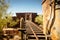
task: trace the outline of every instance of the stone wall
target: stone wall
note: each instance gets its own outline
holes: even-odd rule
[[[55,0],[47,0],[42,4],[43,14],[43,23],[44,33],[47,34],[48,34],[48,30],[50,29],[51,31],[50,32],[52,40],[60,40],[59,36],[60,38],[60,30],[59,32],[60,28],[60,5],[55,5]]]
[[[50,2],[49,0],[45,1],[42,5],[43,15],[43,23],[44,33],[46,33],[47,29],[46,31],[47,27],[46,29],[47,25],[48,27],[47,23],[50,17],[51,12],[50,8],[51,10],[50,4],[49,6]]]

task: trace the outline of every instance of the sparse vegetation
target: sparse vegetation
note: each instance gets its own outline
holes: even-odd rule
[[[7,13],[7,10],[9,6],[8,3],[7,4],[5,0],[0,0],[0,30],[1,32],[3,28],[6,27],[7,27],[7,23],[9,23],[9,26],[13,26],[17,24],[18,20],[14,21],[12,18],[12,17],[11,13]]]
[[[42,15],[38,15],[35,19],[35,23],[36,22],[41,25],[43,24],[43,16]]]

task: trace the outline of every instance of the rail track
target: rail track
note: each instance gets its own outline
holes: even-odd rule
[[[44,28],[40,27],[34,23],[30,21],[27,21],[26,24],[26,28],[27,36],[28,38],[26,39],[31,40],[50,40],[50,36],[49,35],[45,35],[43,32],[43,29]]]

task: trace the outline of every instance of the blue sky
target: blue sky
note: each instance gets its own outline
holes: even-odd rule
[[[41,4],[42,0],[10,0],[9,4],[10,4],[8,11],[8,12],[12,12],[15,16],[15,13],[20,12],[35,12],[39,14],[42,14],[42,5]]]

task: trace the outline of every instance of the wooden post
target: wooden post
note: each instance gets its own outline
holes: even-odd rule
[[[27,14],[25,14],[25,22],[27,19]]]
[[[19,32],[20,30],[20,37],[21,39],[19,40],[23,40],[24,34],[23,36],[25,30],[26,31],[25,29],[24,29],[18,29]]]
[[[32,14],[29,15],[29,20],[32,21]]]
[[[17,29],[20,31],[20,35],[21,39],[19,40],[23,40],[23,33],[25,30],[23,28],[24,23],[23,25],[23,23],[24,21],[22,17],[20,20],[20,29]]]

